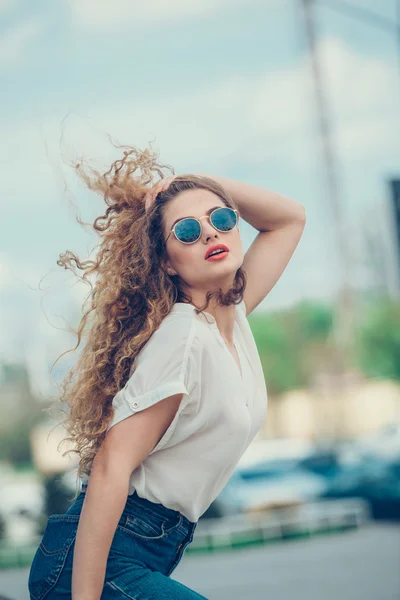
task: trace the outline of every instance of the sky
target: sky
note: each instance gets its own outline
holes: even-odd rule
[[[76,316],[89,290],[56,264],[59,255],[68,249],[83,257],[89,256],[98,239],[75,221],[76,210],[88,222],[103,212],[102,199],[84,188],[66,162],[82,157],[93,166],[106,169],[120,154],[110,143],[108,135],[120,143],[146,148],[150,142],[164,163],[173,166],[175,173],[204,172],[250,182],[296,199],[306,206],[307,224],[301,241],[283,276],[256,311],[277,309],[305,299],[334,300],[340,285],[334,217],[327,190],[308,47],[299,0],[112,0],[36,0],[0,0],[0,172],[2,228],[0,242],[0,361],[27,360],[40,388],[48,376],[46,365],[75,342],[64,330]],[[400,46],[394,30],[376,28],[371,22],[355,19],[342,5],[369,10],[394,23],[396,16],[396,0],[318,0],[315,5],[318,55],[322,69],[337,169],[337,184],[348,243],[351,280],[356,290],[365,290],[384,273],[392,294],[399,288],[388,180],[400,176]],[[377,266],[365,233],[373,237],[384,258],[385,269]],[[258,232],[244,221],[240,228],[246,251]]]

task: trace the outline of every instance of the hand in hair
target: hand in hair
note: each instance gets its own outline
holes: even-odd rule
[[[176,175],[170,176],[159,181],[146,193],[145,198],[145,211],[147,212],[155,200],[156,196],[162,191],[165,191],[169,186],[171,182],[175,179]]]

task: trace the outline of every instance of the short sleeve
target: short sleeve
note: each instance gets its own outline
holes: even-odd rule
[[[188,403],[196,387],[191,366],[194,362],[193,352],[195,347],[194,342],[194,321],[189,315],[177,317],[166,317],[159,328],[154,333],[136,357],[133,366],[133,371],[124,387],[113,398],[114,415],[109,425],[108,430],[124,419],[151,406],[163,399],[175,394],[182,393],[183,397],[178,410],[171,425],[153,451],[165,445],[171,436],[181,413]]]

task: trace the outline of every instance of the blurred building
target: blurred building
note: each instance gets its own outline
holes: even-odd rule
[[[293,390],[269,399],[268,414],[262,434],[265,439],[285,438],[335,441],[354,438],[367,433],[373,433],[390,424],[400,422],[400,384],[390,380],[353,380],[346,384],[341,390],[333,384],[322,383],[313,390]]]
[[[372,434],[391,424],[400,422],[400,384],[389,380],[362,380],[354,378],[340,391],[333,382],[321,382],[312,390],[302,389],[290,391],[268,399],[267,419],[254,441],[254,447],[249,449],[248,456],[263,450],[263,440],[279,444],[279,440],[284,440],[283,448],[279,448],[279,455],[290,448],[291,452],[309,449],[313,442],[331,442],[354,439],[364,434]],[[64,457],[61,453],[70,447],[65,441],[58,449],[59,442],[66,437],[66,430],[55,421],[48,420],[34,427],[31,432],[32,454],[37,469],[47,475],[69,471],[77,466],[77,456],[72,453]]]
[[[46,475],[52,475],[65,472],[77,466],[76,455],[72,453],[65,456],[61,455],[70,447],[66,442],[59,446],[60,442],[65,438],[67,434],[65,429],[55,421],[48,420],[35,426],[31,432],[31,444],[33,461],[38,471]]]
[[[4,432],[12,427],[23,418],[29,408],[35,406],[36,401],[31,389],[30,379],[27,368],[24,364],[14,364],[0,363],[0,435]]]

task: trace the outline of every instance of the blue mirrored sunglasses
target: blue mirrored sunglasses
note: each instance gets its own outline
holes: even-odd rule
[[[201,219],[208,218],[214,228],[221,232],[227,232],[232,230],[238,222],[239,215],[237,210],[227,207],[221,207],[216,209],[209,215],[205,215],[199,218],[190,217],[184,218],[179,221],[174,225],[165,241],[166,243],[172,232],[181,243],[190,244],[196,242],[201,236],[202,228]]]

